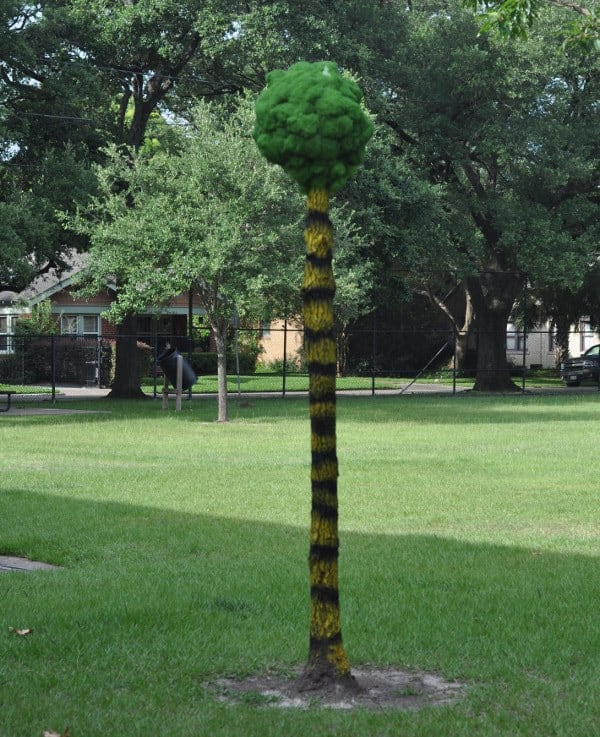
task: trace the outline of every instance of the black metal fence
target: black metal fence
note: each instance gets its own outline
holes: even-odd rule
[[[0,382],[27,385],[61,384],[100,385],[110,382],[109,373],[111,362],[111,349],[110,342],[95,338],[67,336],[22,336],[5,335],[0,343]]]
[[[439,383],[456,389],[458,385],[475,378],[475,370],[467,358],[463,366],[457,363],[459,336],[447,331],[378,329],[374,324],[371,329],[352,330],[339,336],[340,375],[344,377],[344,388],[353,389],[352,377],[356,378],[356,389],[370,387],[373,393],[387,380],[395,379],[401,392],[415,382]],[[22,336],[3,334],[0,338],[0,384],[47,385],[110,386],[114,376],[116,339],[91,336]],[[281,393],[291,390],[291,377],[305,374],[302,329],[284,323],[281,327],[266,330],[244,328],[231,335],[228,371],[231,375],[258,372],[281,378]],[[545,370],[549,376],[559,376],[555,366],[553,335],[548,331],[531,331],[526,334],[516,329],[507,331],[506,363],[492,370],[505,372],[508,366],[515,383],[525,389],[532,373]],[[146,334],[137,336],[140,378],[152,377],[155,388],[160,379],[156,359],[167,343],[175,347],[188,358],[199,375],[216,373],[216,356],[208,351],[199,352],[188,337]],[[595,340],[594,334],[581,332],[575,339],[581,352]]]

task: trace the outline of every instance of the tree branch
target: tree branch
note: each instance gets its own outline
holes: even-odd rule
[[[397,123],[390,119],[386,119],[386,124],[403,140],[408,143],[412,145],[416,145],[420,142],[416,138],[412,136],[406,131]]]
[[[433,306],[439,310],[448,320],[456,333],[460,333],[460,327],[455,317],[450,310],[443,299],[439,297],[432,292],[431,288],[428,287],[423,290],[418,290],[418,293],[428,298]],[[454,290],[454,289],[446,296],[446,300]]]
[[[576,12],[585,17],[589,17],[592,15],[591,11],[587,8],[583,6],[578,3],[567,0],[546,0],[548,3],[557,7],[561,7]]]

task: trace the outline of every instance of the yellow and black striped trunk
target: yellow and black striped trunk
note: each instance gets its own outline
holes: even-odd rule
[[[309,658],[305,673],[306,680],[314,682],[329,679],[350,678],[350,666],[342,642],[338,584],[338,513],[337,490],[338,466],[336,451],[336,347],[333,311],[335,283],[332,267],[333,233],[328,214],[328,193],[323,190],[311,190],[307,198],[307,217],[305,233],[306,259],[302,289],[304,309],[305,349],[309,373],[309,390],[312,458],[311,475],[312,502],[309,564],[311,589],[310,638]]]

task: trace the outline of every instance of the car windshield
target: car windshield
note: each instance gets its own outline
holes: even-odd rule
[[[600,354],[600,344],[593,346],[586,351],[583,355],[586,356],[599,356]]]

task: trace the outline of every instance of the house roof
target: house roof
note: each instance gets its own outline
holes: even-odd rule
[[[80,253],[73,250],[62,255],[62,260],[68,265],[61,269],[50,267],[31,282],[29,286],[17,294],[13,292],[0,292],[0,305],[4,297],[6,300],[5,305],[20,306],[21,310],[31,307],[45,300],[77,283],[80,275],[86,267],[88,262],[88,254]],[[172,302],[156,310],[148,310],[148,314],[157,312],[177,314],[187,314],[189,309],[187,299],[185,305],[178,305]],[[106,309],[106,304],[94,304],[88,308],[100,313]],[[108,278],[105,286],[112,291],[116,291],[116,284]],[[196,304],[193,309],[194,314],[202,314],[204,310]],[[85,309],[79,305],[77,309]]]
[[[72,251],[62,255],[67,266],[60,270],[55,267],[51,267],[38,276],[23,290],[17,295],[14,301],[22,302],[30,305],[34,305],[48,298],[72,284],[85,267],[87,260],[87,254]]]

